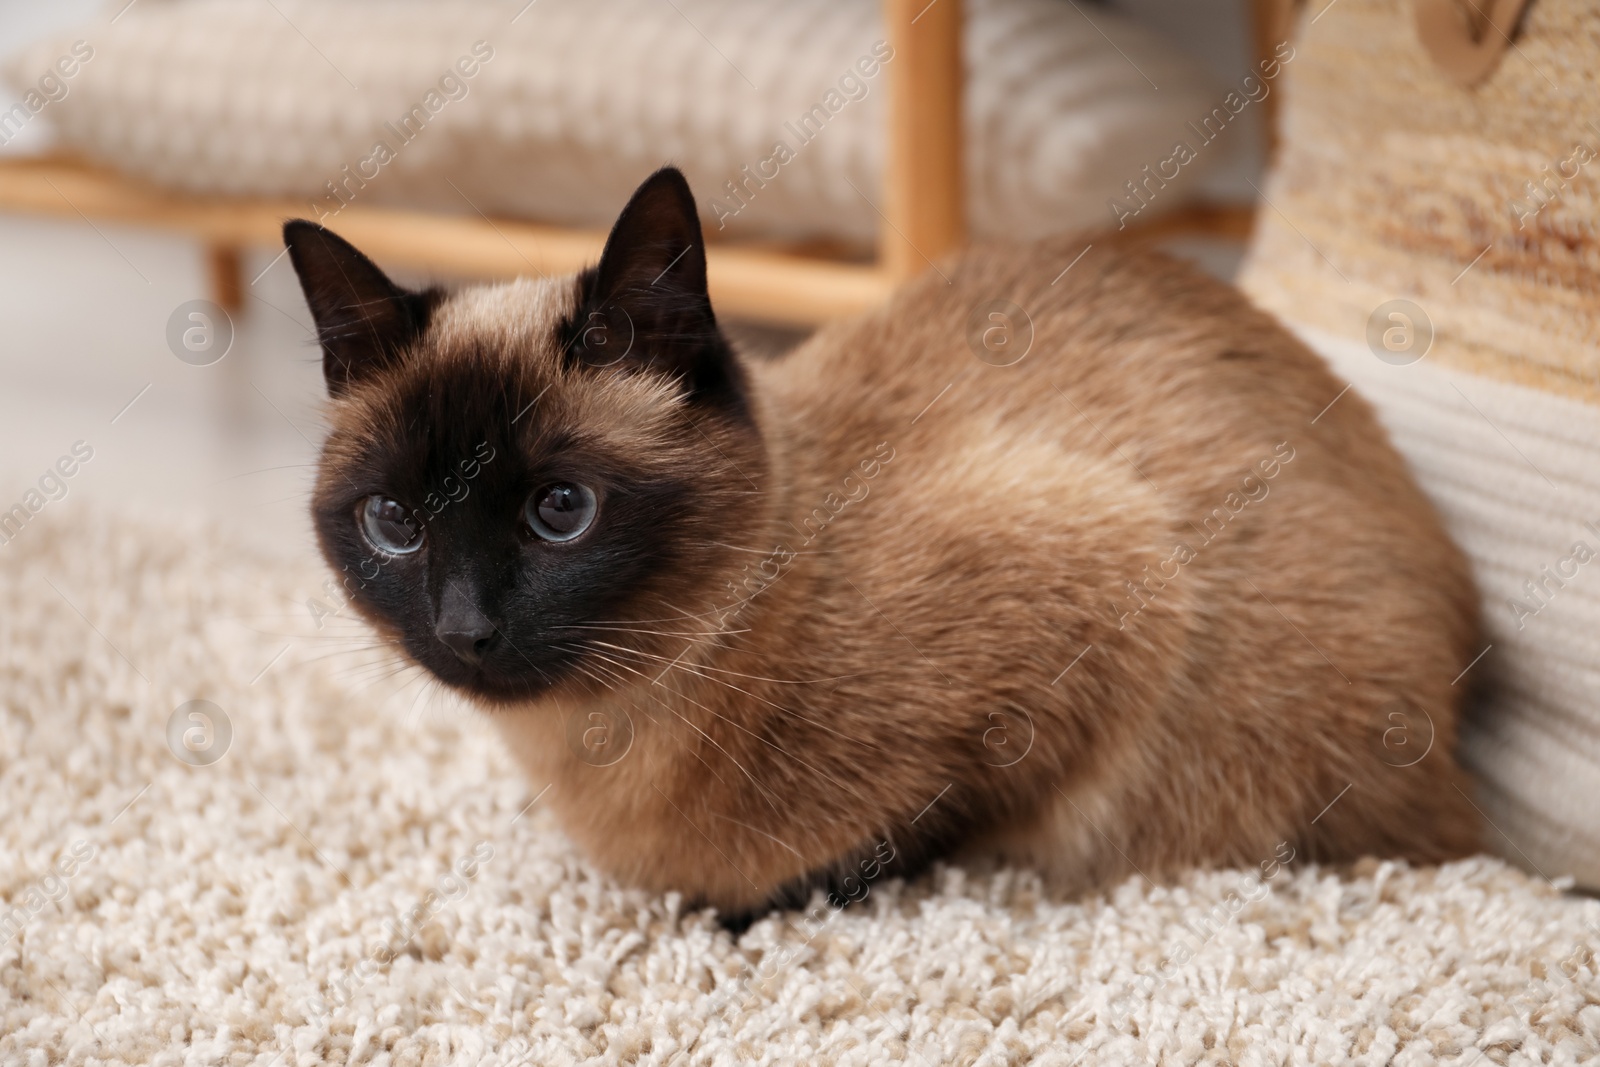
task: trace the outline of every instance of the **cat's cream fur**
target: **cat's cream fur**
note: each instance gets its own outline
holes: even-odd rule
[[[1191,865],[1260,864],[1287,842],[1302,856],[1335,861],[1372,853],[1436,862],[1474,849],[1477,823],[1453,755],[1463,670],[1479,651],[1469,571],[1364,403],[1291,336],[1227,287],[1160,256],[1095,249],[1063,276],[1077,244],[977,249],[906,287],[882,310],[823,330],[782,361],[748,364],[759,446],[708,424],[707,437],[748,492],[748,513],[730,515],[719,566],[639,614],[638,628],[692,636],[619,635],[610,658],[533,706],[497,710],[495,721],[587,854],[623,881],[737,911],[763,906],[780,886],[853,865],[887,841],[905,863],[952,851],[1034,865],[1068,891],[1100,886],[1135,871],[1157,879]],[[571,311],[567,288],[523,285],[449,296],[438,309],[434,334],[522,335]],[[1032,349],[1011,367],[981,362],[968,339],[972,309],[1003,299],[1031,318]],[[611,397],[592,390],[586,416],[617,435],[669,398],[635,386]],[[571,742],[591,723],[627,753],[606,767]]]

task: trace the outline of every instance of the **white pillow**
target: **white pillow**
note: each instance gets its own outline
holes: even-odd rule
[[[68,95],[45,109],[65,147],[138,176],[195,192],[293,197],[311,218],[338,208],[325,183],[343,181],[352,200],[604,227],[644,174],[669,160],[687,171],[709,228],[731,234],[871,241],[880,226],[888,81],[879,4],[873,0],[538,0],[526,6],[482,2],[402,3],[189,1],[131,6],[117,21],[30,47],[7,64],[12,81],[29,84],[78,38],[91,39],[95,54],[72,78]],[[966,148],[970,226],[975,236],[1023,238],[1111,222],[1108,200],[1170,155],[1191,121],[1209,114],[1225,95],[1176,53],[1112,14],[1055,0],[966,0]],[[1176,205],[1199,172],[1244,139],[1237,134],[1209,147],[1155,195],[1151,212]],[[437,105],[415,138],[405,143],[390,130],[414,105]],[[809,112],[816,136],[804,144],[795,132]],[[745,167],[776,175],[762,185],[744,178]],[[346,179],[346,167],[377,175],[363,184]],[[729,181],[745,181],[744,203],[728,194]],[[395,155],[385,164],[373,149],[381,139]],[[779,162],[781,141],[794,158]]]

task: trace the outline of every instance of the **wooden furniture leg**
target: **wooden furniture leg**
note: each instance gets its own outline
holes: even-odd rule
[[[231,315],[235,315],[242,309],[244,296],[242,252],[239,246],[212,244],[205,247],[205,260],[211,299]]]
[[[889,109],[885,199],[879,245],[879,263],[896,282],[922,273],[935,260],[965,243],[962,124],[963,78],[961,3],[957,0],[885,0],[885,24],[893,56],[888,65]]]
[[[1252,36],[1253,54],[1258,62],[1270,59],[1278,45],[1290,39],[1302,0],[1252,0]],[[1268,164],[1272,159],[1278,142],[1280,104],[1280,89],[1276,86],[1263,101],[1265,136]]]

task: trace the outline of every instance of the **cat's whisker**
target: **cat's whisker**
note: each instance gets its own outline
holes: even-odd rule
[[[433,675],[425,673],[420,676],[418,691],[407,711],[408,720],[418,726],[438,709],[440,701],[448,700],[451,694],[447,686]]]
[[[617,692],[627,680],[596,663],[579,667],[580,672],[611,692]],[[609,674],[610,678],[605,677]]]
[[[840,738],[869,749],[874,747],[859,739],[843,733],[826,724],[809,717],[791,708],[785,707],[724,680],[701,674],[691,665],[678,662],[669,662],[668,669],[677,669],[709,681],[717,683],[767,705],[772,708]],[[617,646],[608,646],[615,650],[653,659],[659,662],[664,661],[665,657],[653,657],[639,650],[621,648]],[[841,676],[840,680],[847,680],[855,675]]]
[[[575,665],[580,674],[599,684],[608,690],[615,693],[619,687],[595,671],[604,671],[620,682],[627,682],[621,676],[600,663],[580,661]]]
[[[749,770],[715,739],[668,702],[657,700],[658,705],[665,708],[717,749],[742,772],[760,794],[777,813],[781,810],[774,797],[761,784]],[[642,678],[646,677],[642,672],[621,663],[616,664]],[[699,706],[705,707],[691,700]]]
[[[388,665],[379,665],[388,668],[378,670],[364,680],[357,682],[351,691],[357,694],[364,693],[395,677],[403,674],[414,665],[407,664],[390,664]]]
[[[725,783],[725,779],[716,770],[701,754],[680,735],[674,734],[669,720],[664,729],[675,738],[690,755],[694,756],[719,783]],[[587,649],[565,646],[558,646],[574,652],[584,653],[593,658],[601,659],[631,673],[642,676],[638,671],[625,664]],[[608,669],[608,672],[625,685],[632,684],[620,674]],[[658,721],[636,705],[634,709],[645,715],[653,722]],[[676,716],[681,720],[682,716]]]
[[[798,758],[771,740],[751,730],[742,724],[693,699],[686,694],[669,689],[669,691],[702,709],[755,739],[769,746],[790,760],[825,779],[842,790],[848,791],[852,788],[832,776]]]
[[[687,701],[737,729],[749,735],[762,743],[767,745],[777,751],[782,755],[808,770],[826,779],[831,783],[842,790],[849,792],[853,791],[851,787],[840,781],[818,768],[812,766],[791,753],[770,739],[750,730],[742,724],[701,703],[683,692],[666,687],[668,693],[674,696]],[[792,714],[801,720],[833,733],[837,735],[856,742],[864,747],[872,747],[856,739],[847,737],[820,724],[814,722],[808,718],[781,707],[768,701],[763,701],[778,710],[783,711],[788,714]],[[737,687],[725,682],[720,679],[710,678],[690,672],[691,674],[704,680],[721,684],[742,693],[747,692]],[[648,655],[639,652],[638,650],[624,649],[617,646],[609,646],[618,652],[631,653],[638,655]],[[657,701],[666,706],[686,722],[690,721],[664,701]],[[642,678],[646,677],[644,673],[633,668],[627,668],[633,673],[637,674]],[[659,678],[651,682],[652,687],[653,686],[661,683]],[[763,699],[753,694],[747,694],[758,700]],[[669,667],[674,666],[682,666],[677,664],[669,664]],[[597,651],[594,655],[601,655]],[[651,692],[647,688],[646,692]],[[699,727],[694,727],[697,731]],[[658,659],[661,657],[654,657]]]
[[[424,699],[428,698],[433,687],[436,683],[431,675],[424,674],[418,679],[417,692],[413,697],[406,716],[414,722],[420,722],[423,712],[421,708]]]
[[[660,601],[660,609],[672,613],[664,617],[641,617],[613,620],[589,620],[590,625],[642,625],[652,623],[673,623],[694,621],[716,615],[725,610],[725,606],[716,606],[705,612],[686,612],[665,601]]]
[[[712,540],[692,540],[690,544],[700,546],[716,547],[738,552],[767,556],[772,556],[779,553],[781,546],[772,546],[764,548],[752,547],[743,547]],[[790,550],[793,556],[812,554],[804,551]]]
[[[701,664],[690,664],[682,662],[682,654],[675,658],[663,656],[638,649],[624,649],[627,651],[665,663],[671,663],[675,668],[689,670],[695,673],[702,669],[755,681],[791,685],[812,685],[846,680],[858,676],[850,675],[812,679],[782,679],[755,675],[743,672]],[[602,641],[594,640],[593,645],[621,650],[623,646],[616,646]],[[726,631],[730,633],[742,633],[751,631]]]
[[[303,463],[279,465],[259,468],[227,476],[207,484],[204,488],[212,488],[233,481],[260,474],[286,470],[317,470],[320,464],[314,463]]]
[[[345,675],[363,670],[373,669],[373,667],[395,667],[395,665],[414,665],[393,654],[388,654],[382,649],[373,649],[374,656],[361,660],[343,653],[337,655],[344,663],[333,668],[335,675]]]
[[[286,634],[282,636],[315,644],[320,647],[343,645],[345,651],[360,651],[370,649],[382,648],[399,650],[398,644],[366,630],[352,633],[324,633],[305,635]]]
[[[625,633],[636,633],[654,636],[685,637],[711,637],[727,634],[746,633],[750,630],[675,631],[667,630],[652,630],[643,628],[595,624],[567,624],[557,628],[564,629],[585,629]]]
[[[691,755],[695,757],[718,782],[725,784],[725,780],[704,758],[697,750],[681,737],[675,737],[686,751]],[[639,674],[639,672],[631,668],[626,665],[602,656],[597,653],[590,653],[594,656],[608,661],[623,669],[628,670],[632,673]],[[641,708],[634,708],[652,720],[653,723],[657,721]],[[613,672],[613,676],[626,683],[627,679],[623,679],[621,675]],[[569,651],[582,652],[589,652],[590,650],[573,648]],[[665,727],[670,735],[673,733],[670,723]],[[681,719],[683,717],[677,716]]]
[[[361,663],[356,663],[334,670],[334,676],[342,680],[356,680],[368,678],[386,673],[395,673],[407,669],[416,668],[416,664],[410,664],[393,657],[384,658]]]
[[[356,656],[362,653],[375,652],[381,652],[400,659],[407,659],[396,646],[385,644],[375,644],[362,647],[336,649],[316,655],[297,659],[300,664],[307,665],[325,662],[331,660]]]
[[[786,849],[804,863],[808,862],[805,856],[786,842],[771,834],[743,821],[715,812],[711,812],[711,817],[742,827],[770,840]]]

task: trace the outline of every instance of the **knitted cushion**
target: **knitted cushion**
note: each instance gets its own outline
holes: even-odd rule
[[[458,0],[426,5],[277,0],[272,4],[199,1],[139,4],[92,35],[96,55],[76,76],[69,95],[47,109],[66,147],[134,174],[190,191],[301,197],[311,218],[339,208],[339,198],[605,226],[643,174],[671,159],[686,170],[712,230],[773,236],[872,240],[880,225],[888,73],[894,59],[874,0],[541,0],[526,6]],[[1112,15],[1050,0],[968,0],[966,123],[970,222],[977,235],[1027,237],[1109,221],[1104,204],[1146,165],[1167,158],[1174,134],[1220,95],[1183,58]],[[26,82],[81,33],[30,47],[7,66],[12,81]],[[1201,167],[1185,167],[1157,206],[1176,204]]]
[[[1567,873],[1600,886],[1600,578],[1600,196],[1600,132],[1576,104],[1600,98],[1600,4],[1592,0],[1533,0],[1500,63],[1471,88],[1430,58],[1411,25],[1411,7],[1386,0],[1342,0],[1303,25],[1285,95],[1284,144],[1241,281],[1256,300],[1296,325],[1372,401],[1473,563],[1483,596],[1486,654],[1458,684],[1481,684],[1483,698],[1463,739],[1464,758],[1479,776],[1488,842],[1514,860],[1552,877]]]

